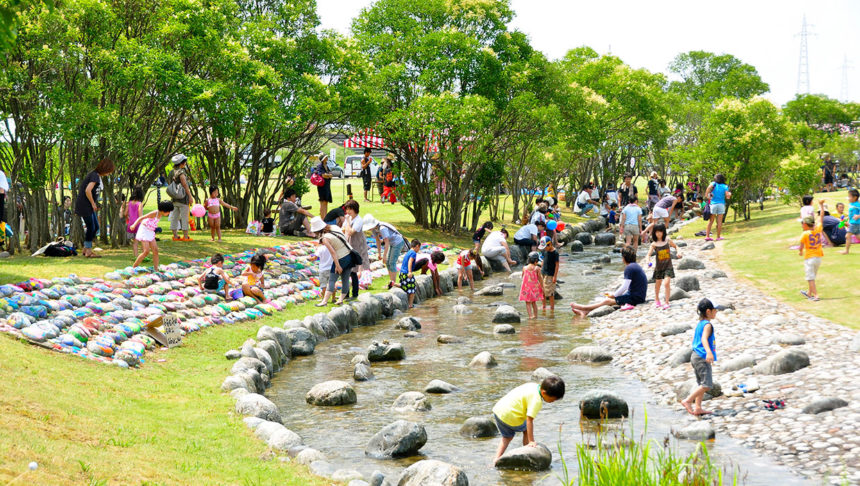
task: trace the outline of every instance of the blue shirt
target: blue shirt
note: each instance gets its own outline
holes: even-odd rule
[[[417,257],[417,253],[413,250],[410,249],[405,255],[403,259],[401,268],[400,272],[404,274],[410,273],[409,263],[411,260],[414,267],[414,263]]]
[[[642,211],[640,207],[631,204],[626,206],[622,211],[622,213],[625,217],[625,225],[638,226],[640,222],[639,220],[642,215]]]
[[[856,201],[849,204],[848,220],[846,224],[856,225],[860,224],[860,201]],[[853,218],[858,218],[856,220]]]
[[[644,303],[646,299],[648,279],[644,271],[639,264],[634,262],[626,266],[624,271],[623,278],[631,281],[628,291],[629,294],[640,303]]]
[[[729,188],[726,184],[714,183],[713,188],[711,192],[711,204],[726,204],[726,200],[725,196]]]
[[[706,358],[707,354],[702,342],[702,337],[704,329],[707,324],[711,324],[712,328],[711,334],[708,338],[708,343],[715,361],[717,360],[717,356],[715,346],[715,333],[712,323],[708,320],[700,320],[696,327],[692,344],[692,348],[694,352],[704,359]]]

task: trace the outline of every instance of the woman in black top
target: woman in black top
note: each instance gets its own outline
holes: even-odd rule
[[[323,178],[324,184],[317,187],[320,205],[320,215],[325,215],[328,210],[328,204],[333,202],[331,187],[332,174],[328,167],[328,156],[320,153],[319,160],[319,165],[317,166],[317,170]]]
[[[99,191],[103,189],[102,177],[110,174],[115,170],[114,162],[106,157],[96,166],[94,170],[88,173],[81,182],[76,200],[75,211],[81,218],[86,228],[84,239],[84,246],[83,253],[85,257],[92,258],[100,258],[92,250],[93,243],[95,236],[99,229],[98,218],[99,205],[98,207]]]

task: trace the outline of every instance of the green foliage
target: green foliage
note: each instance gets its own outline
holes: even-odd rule
[[[729,54],[719,55],[704,51],[691,51],[677,55],[669,66],[669,71],[681,77],[681,81],[671,82],[670,90],[684,95],[687,99],[712,104],[723,98],[730,97],[745,99],[766,93],[769,89],[768,84],[763,81],[754,67]]]
[[[825,125],[848,124],[858,116],[856,109],[856,104],[841,103],[824,95],[808,94],[798,94],[794,99],[787,102],[784,107],[784,112],[792,121],[804,123],[811,126],[817,126],[821,129],[829,129]]]
[[[795,204],[804,195],[813,193],[815,188],[819,185],[821,180],[818,161],[814,156],[804,153],[796,153],[781,161],[774,182],[779,190],[779,196],[785,204]]]

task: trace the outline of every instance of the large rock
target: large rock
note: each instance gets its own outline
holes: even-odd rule
[[[309,465],[314,462],[319,461],[325,461],[326,457],[321,451],[311,448],[307,448],[300,451],[295,457],[295,461],[300,464]]]
[[[354,404],[357,400],[356,393],[350,384],[346,382],[337,380],[333,380],[317,384],[307,392],[306,397],[307,403],[318,406],[336,406]]]
[[[609,352],[597,346],[579,346],[570,351],[567,357],[567,361],[599,363],[611,361],[613,358]]]
[[[308,356],[313,354],[317,343],[315,336],[307,329],[303,327],[287,329],[286,331],[291,344],[290,348],[292,356]]]
[[[273,372],[278,372],[282,369],[282,365],[286,363],[287,359],[284,355],[279,344],[273,340],[267,339],[258,342],[258,347],[266,351],[268,354],[273,364]]]
[[[671,367],[676,367],[691,362],[692,351],[691,347],[685,345],[684,347],[678,350],[669,358],[668,363]]]
[[[387,459],[413,456],[427,442],[427,436],[424,427],[419,424],[403,420],[398,420],[386,426],[374,435],[366,445],[365,454],[373,459]]]
[[[272,359],[268,352],[262,348],[258,347],[254,347],[253,350],[256,355],[257,359],[263,362],[267,369],[267,375],[271,377],[276,370],[275,368],[275,364]]]
[[[415,317],[408,316],[399,320],[394,328],[409,331],[416,331],[421,329],[421,325],[419,321]]]
[[[496,324],[493,329],[494,334],[515,334],[516,330],[513,325],[507,324]]]
[[[436,460],[422,460],[413,464],[403,471],[396,483],[397,486],[468,486],[469,482],[465,472],[458,467]]]
[[[235,408],[236,413],[245,416],[251,416],[272,422],[282,423],[282,419],[276,405],[265,397],[255,393],[250,393],[239,398],[236,403]]]
[[[257,341],[271,340],[276,342],[279,346],[281,353],[287,360],[291,358],[290,354],[291,342],[287,332],[283,329],[266,326],[262,326],[258,331],[257,336]]]
[[[583,232],[576,234],[575,239],[583,245],[589,245],[592,243],[593,239],[591,233],[586,231],[587,232]]]
[[[242,357],[241,352],[238,350],[228,350],[225,354],[225,358],[228,360],[236,360]]]
[[[698,385],[695,379],[691,379],[684,382],[675,384],[674,389],[677,400],[682,400],[688,397],[693,390],[698,387]],[[707,391],[703,397],[703,401],[707,401],[720,396],[723,394],[721,384],[714,380],[712,388]]]
[[[759,374],[772,375],[777,375],[790,373],[809,366],[810,362],[807,353],[798,349],[790,348],[782,351],[768,358],[754,367],[754,371]]]
[[[605,305],[594,309],[587,314],[588,318],[593,318],[602,317],[608,315],[612,313],[616,310],[613,306]]]
[[[462,304],[457,304],[452,307],[453,312],[456,314],[468,314],[472,312],[466,305]]]
[[[723,271],[719,270],[712,270],[705,272],[705,276],[709,278],[714,279],[727,278],[727,274]]]
[[[543,367],[539,367],[532,372],[531,379],[536,382],[540,383],[545,379],[549,377],[558,376],[557,374]]]
[[[368,349],[367,356],[370,362],[391,361],[397,361],[405,359],[405,351],[403,347],[400,343],[381,343],[374,341]]]
[[[328,312],[327,316],[334,324],[337,329],[339,334],[345,334],[351,332],[353,328],[359,324],[359,313],[351,306],[339,306]]]
[[[289,429],[283,428],[275,432],[274,432],[266,442],[266,443],[271,449],[279,451],[288,451],[294,447],[302,445],[303,441],[299,435]]]
[[[677,278],[673,283],[674,286],[683,290],[687,292],[696,291],[700,290],[700,283],[697,277],[693,275],[687,275]]]
[[[509,305],[498,306],[494,313],[493,320],[494,323],[520,323],[521,321],[519,312],[513,307]]]
[[[495,437],[499,435],[499,431],[495,422],[492,418],[484,417],[469,417],[461,427],[459,432],[461,436],[472,438],[484,438]]]
[[[469,367],[476,368],[489,368],[496,367],[497,363],[495,359],[491,353],[487,351],[483,351],[476,355],[469,363]]]
[[[428,393],[441,394],[446,394],[454,392],[459,391],[459,388],[451,384],[441,380],[434,379],[425,387],[424,391]]]
[[[721,371],[731,372],[755,366],[756,362],[755,358],[750,354],[744,353],[724,362],[719,362],[719,367]]]
[[[710,440],[715,438],[715,431],[711,423],[707,421],[702,420],[693,422],[681,428],[672,427],[672,434],[676,437],[680,439],[698,441]]]
[[[476,291],[474,295],[485,296],[502,296],[504,291],[502,287],[497,285],[488,286]]]
[[[684,257],[680,262],[677,268],[680,270],[700,270],[705,269],[705,264],[700,260],[690,257]]]
[[[374,378],[374,375],[372,369],[369,364],[363,363],[356,363],[354,366],[354,372],[353,377],[355,381],[368,381]]]
[[[675,322],[677,323],[672,323],[665,326],[660,330],[660,335],[665,337],[684,333],[692,329],[691,325],[686,323],[679,323]]]
[[[774,327],[782,326],[788,323],[787,319],[783,316],[778,314],[772,314],[762,319],[759,323],[758,327],[766,329]]]
[[[237,374],[246,370],[254,370],[262,375],[268,373],[268,369],[263,362],[255,357],[244,357],[244,356],[236,361],[231,368],[231,374]]]
[[[622,398],[612,392],[604,390],[593,390],[585,393],[580,399],[579,406],[582,416],[589,419],[600,419],[604,418],[611,419],[625,417],[629,416],[629,410],[627,402]]]
[[[701,250],[706,251],[715,249],[715,244],[712,242],[706,242],[701,248]]]
[[[441,344],[455,344],[464,342],[463,338],[457,336],[445,334],[440,334],[437,338],[437,342]]]
[[[424,394],[419,392],[412,391],[410,392],[406,392],[397,397],[391,407],[393,411],[397,413],[420,412],[429,411],[432,407]]]
[[[791,346],[803,345],[806,344],[806,339],[802,335],[791,333],[778,333],[772,340],[772,344],[777,344]]]
[[[570,251],[573,253],[579,253],[584,251],[584,246],[582,242],[577,240],[570,242]]]
[[[670,296],[670,301],[674,301],[686,299],[690,297],[688,293],[682,289],[677,287],[672,289]]]
[[[373,325],[382,318],[383,299],[371,294],[366,293],[360,295],[359,299],[351,303],[350,306],[356,313],[356,326],[366,326]]]
[[[814,401],[802,409],[802,413],[809,414],[817,414],[848,406],[848,402],[840,398],[834,397],[829,397],[827,398],[820,398]]]
[[[598,233],[595,237],[594,241],[595,245],[608,246],[613,246],[616,242],[616,235],[613,233],[606,232],[602,233]]]
[[[549,469],[552,461],[552,454],[548,448],[542,444],[538,444],[534,447],[527,446],[510,449],[496,461],[495,465],[496,469],[513,470],[536,471],[543,471]]]

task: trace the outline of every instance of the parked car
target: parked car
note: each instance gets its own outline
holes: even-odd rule
[[[343,168],[337,165],[336,163],[329,159],[327,163],[328,168],[334,178],[344,178],[345,173]],[[311,171],[313,169],[313,165],[307,169],[307,177],[310,177]]]
[[[359,177],[361,170],[361,162],[364,156],[358,155],[350,155],[352,156],[347,156],[344,165],[344,174],[348,177]],[[370,165],[370,169],[372,178],[376,179],[380,166],[374,158]]]

